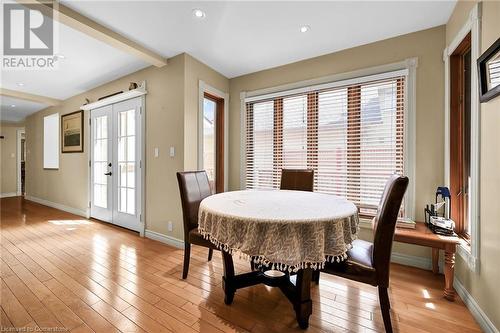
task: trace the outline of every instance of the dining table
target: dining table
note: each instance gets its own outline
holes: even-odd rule
[[[310,293],[313,271],[321,270],[327,262],[340,262],[347,258],[347,252],[351,247],[359,232],[359,222],[358,211],[354,203],[340,196],[315,192],[280,190],[244,190],[219,193],[205,198],[200,204],[198,218],[198,231],[206,239],[213,243],[222,253],[224,274],[222,278],[222,286],[225,294],[224,301],[228,305],[233,302],[235,293],[239,289],[260,284],[279,288],[292,304],[295,312],[298,325],[304,329],[308,327],[312,308]],[[252,262],[252,271],[240,274],[235,274],[233,254]]]

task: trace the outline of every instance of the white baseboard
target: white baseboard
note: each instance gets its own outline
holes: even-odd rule
[[[39,198],[27,195],[26,194],[25,199],[31,201],[47,206],[61,210],[70,213],[87,218],[89,217],[89,215],[88,210],[83,210],[71,207]]]
[[[455,277],[453,285],[457,293],[461,298],[481,328],[485,333],[500,333],[499,331],[488,317],[479,306],[476,301],[469,293],[457,278]]]
[[[421,257],[417,256],[413,256],[400,253],[392,252],[391,261],[392,262],[400,264],[419,268],[427,270],[431,270],[432,268],[432,262],[430,258]]]
[[[145,233],[145,237],[148,238],[158,241],[177,248],[183,249],[184,247],[184,241],[179,239],[150,230],[146,230]]]
[[[5,192],[7,193],[2,193],[0,194],[0,198],[5,198],[18,196],[16,192]]]

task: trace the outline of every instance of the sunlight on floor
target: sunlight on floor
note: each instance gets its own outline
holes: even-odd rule
[[[428,293],[427,289],[423,289],[422,291],[424,298],[429,299],[431,298],[429,292]]]
[[[92,223],[86,220],[50,220],[47,222],[57,225],[81,225],[90,224]]]

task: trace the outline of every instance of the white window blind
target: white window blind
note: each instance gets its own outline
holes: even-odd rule
[[[404,174],[404,135],[405,75],[392,77],[374,81],[303,92],[290,95],[277,96],[264,100],[253,99],[246,104],[246,188],[279,188],[282,168],[307,168],[315,170],[315,191],[335,194],[346,197],[356,203],[363,214],[370,215],[374,213],[379,202],[387,178],[395,173]]]

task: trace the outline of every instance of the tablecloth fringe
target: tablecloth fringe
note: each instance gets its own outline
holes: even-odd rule
[[[291,265],[280,263],[273,263],[263,256],[250,256],[237,249],[231,248],[226,244],[222,243],[206,232],[206,231],[198,229],[199,233],[206,239],[215,245],[217,249],[224,251],[232,255],[237,255],[241,259],[252,262],[258,266],[272,267],[270,269],[291,272],[296,272],[301,269],[310,268],[314,270],[323,269],[327,262],[332,263],[336,262],[339,263],[348,258],[347,251],[353,247],[350,243],[340,255],[326,255],[325,260],[316,262],[302,262],[298,264]]]

